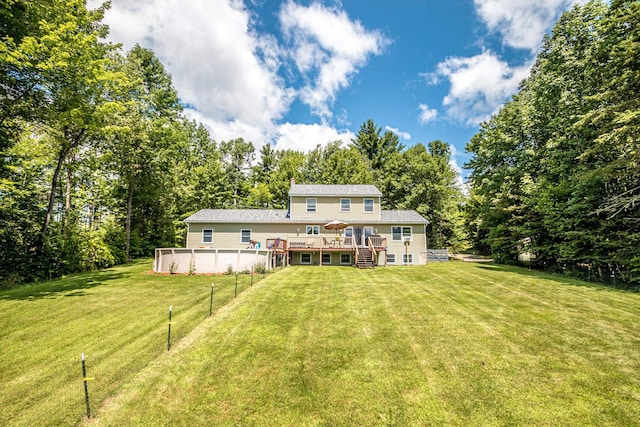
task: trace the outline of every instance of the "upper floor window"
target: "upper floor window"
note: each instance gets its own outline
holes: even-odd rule
[[[374,212],[374,199],[364,199],[364,212],[368,212],[369,213]]]
[[[202,243],[212,243],[213,241],[213,230],[211,229],[203,229],[202,232]]]
[[[249,229],[245,229],[241,230],[241,243],[245,243],[249,244],[251,241],[251,230]]]
[[[307,198],[306,201],[306,211],[309,212],[316,212],[317,206],[317,199],[315,198]]]
[[[341,211],[344,212],[350,212],[351,208],[351,199],[340,199],[340,203]]]

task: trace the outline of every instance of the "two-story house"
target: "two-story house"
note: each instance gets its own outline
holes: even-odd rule
[[[425,264],[427,259],[426,219],[413,210],[381,210],[381,193],[374,185],[319,185],[297,184],[292,180],[289,195],[289,210],[251,209],[204,209],[185,219],[188,228],[186,244],[187,249],[220,249],[249,253],[253,250],[271,252],[268,256],[270,264],[313,265],[335,265],[367,267],[389,265]]]

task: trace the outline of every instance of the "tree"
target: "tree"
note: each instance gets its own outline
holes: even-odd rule
[[[125,250],[127,258],[131,258],[132,223],[135,209],[142,210],[138,218],[138,233],[142,236],[145,229],[144,223],[154,219],[148,210],[155,210],[163,206],[158,202],[165,199],[159,196],[167,189],[162,183],[164,179],[162,175],[170,172],[176,145],[180,139],[180,123],[179,118],[181,107],[170,77],[160,62],[151,51],[136,45],[128,52],[119,67],[128,77],[127,84],[122,86],[116,95],[127,108],[115,118],[113,132],[109,147],[114,166],[118,171],[123,181],[125,195]],[[148,250],[137,248],[138,254],[146,254]],[[136,194],[140,195],[134,207]],[[158,230],[157,226],[151,228]]]
[[[342,148],[342,141],[335,141],[327,143],[325,146],[318,146],[307,154],[305,178],[307,182],[315,184],[369,184],[373,182],[373,176],[368,162],[355,147]]]
[[[254,145],[250,142],[245,142],[243,138],[238,138],[228,141],[223,141],[220,145],[220,150],[222,154],[226,174],[232,190],[232,198],[230,203],[233,208],[238,208],[243,206],[250,189],[248,174],[251,168],[251,163],[255,157]]]
[[[362,124],[356,136],[356,139],[352,139],[352,145],[369,160],[373,169],[378,170],[382,167],[391,155],[401,152],[404,148],[400,143],[398,137],[392,131],[387,131],[381,136],[381,128],[377,127],[371,118]]]
[[[276,167],[271,173],[271,177],[269,183],[269,191],[272,196],[272,207],[276,209],[283,209],[288,207],[289,203],[288,191],[289,193],[291,179],[294,179],[297,183],[301,183],[305,182],[304,173],[305,175],[306,156],[301,152],[290,150],[281,150],[276,152]]]
[[[638,200],[640,181],[637,152],[638,119],[637,25],[640,20],[640,8],[637,1],[619,1],[609,4],[599,1],[592,1],[564,13],[550,35],[546,37],[530,76],[522,83],[520,92],[486,123],[467,146],[473,157],[467,166],[472,168],[473,203],[469,205],[467,222],[475,227],[476,242],[490,246],[495,259],[505,262],[517,262],[521,241],[530,242],[530,250],[534,253],[533,266],[581,275],[595,275],[604,280],[614,277],[626,284],[639,283],[640,259],[636,252],[640,240]]]

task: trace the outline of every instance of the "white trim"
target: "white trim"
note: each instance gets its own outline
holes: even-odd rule
[[[311,253],[300,253],[300,264],[303,265],[311,265],[313,261],[313,254]],[[303,256],[304,256],[307,255],[309,256],[309,262],[303,262]]]
[[[392,226],[391,229],[391,240],[393,241],[400,242],[404,242],[406,237],[408,237],[410,242],[414,241],[413,240],[413,233],[412,226]],[[394,228],[399,228],[400,230],[400,238],[396,240],[394,233]],[[404,229],[409,229],[410,234],[409,235],[405,235],[404,233]]]
[[[244,244],[250,244],[252,239],[252,229],[241,229],[240,232],[241,242],[239,243]],[[244,231],[248,231],[249,233],[249,237],[247,242],[243,241],[243,233]]]
[[[403,253],[402,256],[402,264],[413,264],[413,253],[407,253],[409,254]]]
[[[343,212],[351,212],[351,198],[341,198],[340,201],[340,211]],[[345,209],[344,210],[342,202],[344,201],[348,201],[348,209]]]
[[[387,264],[396,264],[396,254],[394,253],[387,253],[386,256],[386,260]],[[391,262],[390,257],[393,257],[393,259]]]
[[[201,243],[206,244],[213,244],[213,229],[202,229],[201,236]],[[205,231],[209,231],[211,234],[211,240],[209,241],[205,241]]]
[[[363,212],[366,213],[374,213],[375,211],[375,199],[371,198],[364,198],[363,201]],[[370,200],[371,202],[371,209],[369,212],[367,209],[367,204],[366,202]]]
[[[320,226],[316,225],[307,225],[305,228],[305,235],[320,235]],[[309,234],[309,230],[310,228],[312,232],[310,233]],[[317,233],[313,232],[317,230],[318,231]]]
[[[317,212],[317,198],[306,198],[306,212],[309,213],[313,213]],[[315,201],[314,202],[313,210],[310,210],[309,207],[309,201],[311,200]]]
[[[340,253],[340,264],[343,265],[350,265],[352,264],[352,260],[351,253]],[[349,260],[348,262],[343,262],[343,256],[346,256],[344,255],[348,256]]]

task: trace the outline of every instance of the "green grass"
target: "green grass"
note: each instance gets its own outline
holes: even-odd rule
[[[211,283],[215,280],[214,311],[227,303],[235,294],[235,276],[168,276],[150,274],[150,261],[90,274],[79,275],[41,284],[0,292],[0,345],[2,357],[0,364],[0,425],[42,426],[47,425],[72,425],[80,422],[85,412],[80,354],[84,351],[88,371],[90,395],[93,408],[105,401],[141,370],[166,352],[169,305],[173,305],[172,343],[176,343],[209,315]],[[248,288],[250,277],[240,275],[239,290]]]
[[[269,276],[233,300],[233,277],[215,277],[216,281],[228,280],[217,307],[230,301],[207,320],[210,277],[142,275],[150,267],[141,265],[0,293],[0,320],[3,353],[0,425],[67,425],[76,423],[110,425],[638,425],[640,418],[640,295],[512,268],[466,263],[446,263],[417,267],[362,270],[340,267],[292,267]],[[95,419],[82,419],[84,409],[79,352],[87,354]],[[166,353],[166,310],[174,304],[176,333],[183,337]]]

